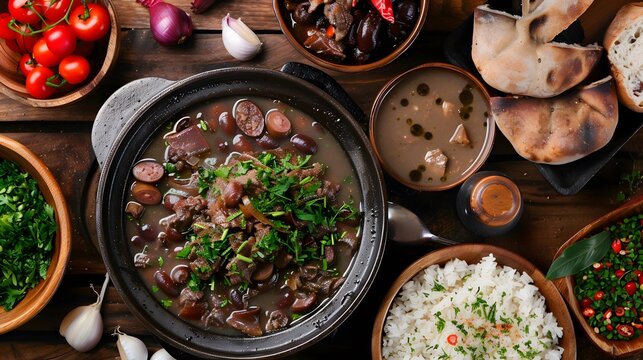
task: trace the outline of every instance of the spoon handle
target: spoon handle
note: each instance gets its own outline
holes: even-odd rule
[[[431,233],[427,233],[424,237],[429,240],[442,245],[448,246],[460,244],[460,242],[438,236]]]

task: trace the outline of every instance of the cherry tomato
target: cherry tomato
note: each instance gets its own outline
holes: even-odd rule
[[[22,54],[23,52],[23,51],[20,47],[16,41],[16,39],[12,39],[12,40],[5,39],[4,41],[8,48],[13,51],[19,54]]]
[[[622,317],[625,313],[625,311],[623,307],[617,307],[614,312],[617,317]]]
[[[613,326],[611,324],[607,324],[606,327],[606,328],[608,331],[612,331],[613,330]]]
[[[44,15],[45,19],[51,24],[56,22],[63,18],[66,14],[71,5],[72,9],[78,4],[78,0],[36,0],[37,4],[39,5],[42,10],[41,11]]]
[[[599,270],[603,269],[603,264],[597,262],[592,265],[594,271],[601,271]]]
[[[24,24],[35,25],[41,21],[39,16],[36,11],[38,6],[29,0],[8,0],[8,9],[13,18],[18,21]]]
[[[447,341],[448,343],[453,346],[456,346],[458,341],[458,336],[455,334],[450,334],[449,336],[448,334]]]
[[[622,244],[620,240],[618,239],[614,240],[613,240],[611,244],[611,247],[614,253],[617,254],[621,251],[622,247]]]
[[[27,54],[23,54],[20,59],[19,62],[19,67],[22,73],[26,76],[35,68],[37,64],[35,60],[33,59],[31,55]]]
[[[632,326],[637,329],[639,330],[643,330],[643,324],[633,323],[632,322]]]
[[[100,4],[95,3],[91,3],[84,6],[80,5],[73,9],[69,18],[69,23],[74,30],[78,38],[84,41],[94,41],[98,40],[106,35],[110,27],[110,18],[108,10]]]
[[[631,281],[627,283],[626,283],[624,287],[625,291],[631,296],[634,295],[637,289],[637,285],[632,281]]]
[[[53,53],[48,47],[46,42],[44,38],[40,38],[35,44],[33,50],[33,56],[37,63],[43,66],[47,67],[51,67],[57,65],[61,61],[61,57]]]
[[[603,315],[605,319],[609,319],[611,318],[613,313],[611,309],[607,309],[604,313]]]
[[[68,25],[61,23],[45,31],[44,36],[43,36],[47,44],[48,49],[53,53],[61,58],[72,54],[76,47],[76,36],[74,30]]]
[[[624,337],[631,337],[633,334],[634,333],[633,328],[631,325],[623,324],[619,324],[616,329],[619,334]]]
[[[625,273],[625,271],[621,269],[616,269],[614,273],[617,278],[620,279]]]
[[[78,84],[82,82],[89,76],[90,70],[90,65],[88,61],[83,57],[78,55],[71,55],[62,59],[59,65],[59,74],[66,80],[71,84]]]
[[[11,15],[6,12],[2,12],[4,13],[0,13],[0,38],[9,40],[14,39],[16,38],[18,34],[14,31],[9,28],[9,24],[12,19]]]
[[[17,44],[20,49],[20,53],[24,54],[25,53],[32,53],[35,43],[41,38],[39,34],[33,35],[29,35],[32,31],[28,26],[23,24],[19,26],[20,31],[28,35],[17,34],[16,41]]]
[[[41,67],[37,67],[30,72],[26,79],[26,86],[27,90],[32,97],[39,99],[44,99],[49,97],[56,92],[56,88],[48,86],[47,83],[48,79],[55,76],[54,72],[48,68],[40,66]]]
[[[603,298],[605,293],[602,291],[600,290],[596,292],[593,297],[594,299],[594,300],[598,301],[602,299]]]
[[[639,270],[635,270],[634,273],[636,274],[639,285],[643,285],[643,271]]]
[[[587,307],[582,310],[583,317],[584,316],[588,318],[592,317],[596,314],[595,313],[594,309],[590,307]]]
[[[580,302],[582,308],[586,308],[592,305],[592,300],[590,298],[586,297],[587,298],[583,298]]]

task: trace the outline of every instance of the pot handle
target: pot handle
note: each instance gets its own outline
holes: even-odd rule
[[[341,104],[358,122],[363,127],[368,126],[368,119],[366,115],[360,107],[342,87],[338,82],[329,75],[322,71],[312,66],[296,62],[288,62],[281,67],[280,71],[295,76],[316,86],[328,94]]]
[[[99,110],[96,116],[92,129],[91,139],[94,152],[100,168],[106,159],[121,130],[125,128],[132,117],[142,104],[157,94],[159,90],[168,87],[173,81],[156,77],[149,77],[135,80],[123,86],[111,95],[105,102]]]

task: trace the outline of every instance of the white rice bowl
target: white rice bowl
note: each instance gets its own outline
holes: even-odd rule
[[[553,314],[546,311],[545,299],[534,284],[531,277],[508,266],[499,267],[492,253],[481,259],[481,263],[469,265],[464,261],[457,259],[451,260],[442,267],[433,265],[423,270],[403,286],[390,307],[384,327],[382,355],[385,359],[561,359],[563,350],[558,343],[563,334]]]

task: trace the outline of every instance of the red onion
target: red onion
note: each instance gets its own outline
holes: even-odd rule
[[[156,41],[162,45],[168,46],[181,44],[187,40],[192,34],[193,27],[191,18],[189,14],[175,6],[171,4],[166,3],[161,0],[136,0],[142,5],[148,9],[150,14],[150,28]]]
[[[216,1],[217,0],[194,0],[191,4],[191,9],[193,13],[199,14],[204,12],[210,8]]]

